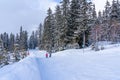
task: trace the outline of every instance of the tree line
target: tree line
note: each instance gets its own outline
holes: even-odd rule
[[[5,65],[13,63],[22,59],[26,57],[29,53],[29,49],[35,49],[38,45],[38,38],[40,37],[37,37],[39,32],[37,31],[33,31],[29,37],[28,34],[28,33],[25,29],[24,31],[22,25],[20,28],[20,32],[16,34],[16,35],[12,33],[10,34],[6,33],[6,32],[2,34],[0,34],[0,67],[4,66]]]
[[[32,31],[32,32],[29,36],[28,33],[25,29],[24,31],[22,25],[20,28],[20,32],[15,35],[16,34],[11,33],[9,34],[5,32],[0,34],[1,45],[2,49],[6,50],[7,51],[14,52],[15,46],[16,45],[20,46],[19,47],[19,50],[22,51],[27,51],[29,49],[36,49],[34,48],[38,47],[39,43],[38,45],[39,41],[39,37],[40,33],[39,35],[39,29],[42,28],[42,24],[40,24],[40,26],[36,31]]]
[[[119,0],[113,0],[111,5],[108,0],[107,2],[106,0],[105,8],[103,11],[99,11],[97,14],[95,7],[95,3],[94,5],[91,0],[87,1],[89,0],[62,0],[59,5],[56,6],[56,9],[54,13],[52,11],[50,8],[48,9],[46,18],[44,19],[44,23],[39,25],[38,29],[37,30],[32,32],[32,33],[28,38],[28,32],[21,29],[23,28],[21,26],[19,34],[14,35],[14,34],[11,33],[10,36],[6,33],[0,35],[2,36],[0,36],[3,42],[4,49],[11,51],[15,50],[14,49],[14,44],[18,44],[20,46],[19,49],[21,50],[34,49],[37,47],[42,50],[46,50],[51,53],[52,52],[60,51],[62,50],[74,48],[83,48],[88,46],[92,44],[90,43],[96,43],[100,41],[110,41],[114,43],[119,42],[120,40],[120,27],[119,29],[120,23],[120,4]]]
[[[20,32],[18,35],[18,32],[15,36],[12,32],[10,35],[7,33],[6,32],[2,34],[0,34],[0,38],[2,46],[2,50],[3,49],[7,51],[13,52],[14,50],[14,48],[15,44],[19,45],[19,50],[24,50],[24,51],[28,49],[28,44],[27,46],[28,42],[27,44],[28,40],[28,32],[23,30],[21,26],[20,28]]]
[[[56,8],[55,13],[52,13],[52,10],[49,8],[47,12],[47,16],[44,21],[44,28],[42,38],[42,43],[40,49],[44,49],[50,52],[54,52],[67,49],[76,48],[82,48],[89,45],[89,40],[90,30],[94,23],[96,18],[95,6],[91,1],[83,0],[74,0],[70,1],[68,0],[64,0],[59,4],[61,5],[57,5]]]
[[[59,5],[56,6],[56,9],[54,13],[53,13],[51,9],[49,8],[47,12],[47,16],[44,20],[43,28],[44,27],[41,39],[40,40],[39,48],[45,50],[46,50],[51,53],[52,52],[54,52],[67,49],[75,48],[83,48],[90,45],[92,43],[96,43],[99,41],[110,41],[114,43],[119,42],[120,40],[120,4],[119,0],[113,0],[111,5],[109,2],[110,1],[106,1],[105,9],[103,11],[99,11],[98,14],[98,16],[95,7],[91,0],[62,0]]]

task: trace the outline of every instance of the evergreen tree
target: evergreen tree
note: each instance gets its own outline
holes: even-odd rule
[[[28,47],[27,46],[27,39],[28,41],[27,37],[28,39],[27,31],[23,31],[22,26],[20,28],[20,37],[19,42],[20,50],[25,51],[26,51]]]
[[[89,10],[89,14],[87,15],[89,15],[89,19],[88,24],[90,27],[90,32],[89,39],[89,43],[90,45],[93,41],[93,36],[94,32],[92,31],[94,28],[97,18],[97,16],[95,6],[94,4],[90,4]]]
[[[119,26],[120,20],[119,14],[120,10],[120,4],[118,0],[116,1],[117,0],[113,0],[112,3],[112,5],[109,5],[111,4],[107,1],[105,6],[105,10],[103,12],[99,12],[98,15],[98,17],[95,23],[95,28],[94,26],[91,32],[98,32],[96,33],[97,37],[97,41],[107,41],[118,42],[120,40],[119,37],[119,28],[120,24]],[[92,34],[94,37],[96,36]]]
[[[38,30],[38,34],[39,38],[38,39],[39,49],[42,49],[42,30],[43,26],[44,25],[40,24]]]
[[[66,41],[67,40],[66,42],[67,48],[75,48],[79,48],[79,46],[75,46],[78,45],[78,42],[76,40],[78,36],[78,33],[75,31],[77,31],[79,26],[81,25],[79,25],[80,15],[80,0],[72,0],[71,2],[69,14],[68,23],[68,28],[66,34],[66,39],[67,37]],[[75,45],[73,44],[77,44]],[[72,47],[72,46],[73,46],[74,47]]]
[[[17,34],[16,33],[15,44],[20,44],[20,36]]]
[[[24,43],[23,42],[23,30],[21,25],[20,30],[20,37],[19,42],[20,50],[24,49],[23,48]]]
[[[110,12],[111,8],[109,1],[107,0],[105,7],[105,16],[104,14],[106,22],[108,19],[109,21],[110,16]]]
[[[60,50],[62,45],[61,42],[61,37],[59,37],[63,35],[62,29],[63,23],[62,19],[63,21],[62,12],[62,11],[59,5],[57,5],[55,15],[55,30],[54,28],[55,34],[54,32],[55,36],[54,34],[55,41],[54,44],[55,42],[54,47],[55,51],[56,51]]]
[[[28,48],[28,32],[26,31],[22,32],[24,33],[23,37],[24,35],[24,48],[26,52]]]
[[[67,19],[68,11],[69,11],[70,1],[68,0],[64,0],[60,3],[62,3],[62,8],[63,16],[66,20]]]
[[[9,47],[9,49],[12,53],[14,50],[15,37],[14,34],[11,33],[10,36],[10,40],[9,43],[10,41]]]
[[[120,22],[120,4],[119,0],[117,0],[117,4],[118,14],[118,19]]]
[[[89,45],[89,39],[88,38],[90,37],[88,37],[90,33],[89,30],[90,32],[90,27],[88,23],[88,22],[92,20],[89,18],[89,13],[88,15],[89,9],[89,7],[92,7],[88,5],[93,4],[91,2],[87,2],[87,0],[80,0],[80,18],[79,22],[80,26],[78,28],[79,35],[78,39],[78,43],[80,47],[84,47]]]
[[[35,48],[38,47],[38,31],[36,29],[34,36],[34,42]]]
[[[29,42],[29,48],[31,49],[35,49],[36,45],[35,47],[35,35],[34,31],[33,31],[30,37]]]
[[[9,49],[9,37],[7,33],[5,32],[3,35],[3,42],[4,50],[8,51]]]
[[[70,1],[68,0],[63,0],[62,3],[62,12],[63,20],[62,18],[63,22],[61,29],[61,33],[62,32],[60,36],[60,39],[61,43],[60,42],[61,46],[61,50],[65,49],[67,40],[66,37],[66,35],[68,27],[68,20],[69,14],[68,14],[70,7]]]
[[[117,41],[117,37],[116,28],[118,22],[119,24],[119,15],[118,11],[119,11],[117,3],[115,0],[113,0],[111,8],[110,19],[110,35],[111,33],[110,38],[112,42],[116,42]]]
[[[119,17],[120,11],[120,2],[117,0],[118,1],[113,0],[112,5],[107,1],[105,6],[105,10],[101,12],[98,13],[98,18],[96,14],[95,6],[91,1],[85,0],[71,0],[71,4],[69,0],[64,0],[61,2],[61,6],[58,6],[57,5],[55,14],[52,13],[51,9],[48,10],[48,15],[45,19],[44,24],[44,28],[42,37],[41,42],[42,42],[41,47],[41,49],[44,49],[50,51],[48,52],[52,52],[53,50],[57,51],[66,49],[71,48],[84,48],[84,47],[89,45],[89,43],[101,41],[118,41],[120,32],[119,33],[119,29],[120,15]]]
[[[110,15],[111,7],[109,2],[107,0],[105,7],[105,11],[103,11],[103,20],[102,33],[101,40],[104,41],[109,41],[110,39],[110,32],[109,34],[110,30],[109,31],[110,27]]]
[[[43,38],[42,39],[43,45],[43,49],[49,50],[47,51],[51,53],[53,48],[54,48],[54,35],[53,37],[54,33],[54,25],[55,27],[54,22],[54,17],[52,13],[52,11],[49,7],[48,11],[48,15],[45,20],[44,25]]]
[[[36,49],[34,48],[38,47],[38,32],[37,31],[33,31],[29,39],[29,49]],[[39,43],[39,45],[40,45],[40,44]]]

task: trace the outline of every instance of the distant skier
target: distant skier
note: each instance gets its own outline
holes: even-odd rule
[[[46,53],[46,58],[48,58],[48,53]]]
[[[49,57],[53,56],[52,55],[52,53],[49,53]]]

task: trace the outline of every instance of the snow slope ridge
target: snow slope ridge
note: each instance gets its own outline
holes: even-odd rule
[[[6,66],[1,69],[0,70],[0,80],[41,80],[40,71],[38,64],[39,63],[38,60],[39,58],[32,54],[30,56],[24,59],[19,62],[12,65]]]

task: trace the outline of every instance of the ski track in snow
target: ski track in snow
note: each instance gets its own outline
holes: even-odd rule
[[[115,47],[110,45],[106,47],[107,49],[100,51],[95,52],[95,51],[90,50],[90,48],[86,48],[83,54],[83,49],[75,49],[67,50],[55,53],[54,52],[51,58],[45,58],[45,55],[46,51],[31,50],[30,53],[32,54],[26,58],[14,64],[6,66],[0,69],[0,80],[120,80],[120,63],[119,65],[120,59],[120,47],[118,46]]]

